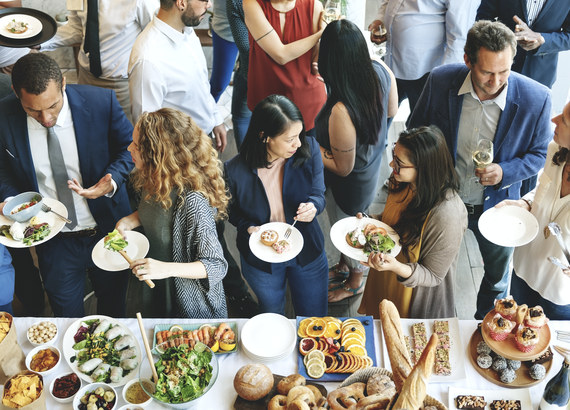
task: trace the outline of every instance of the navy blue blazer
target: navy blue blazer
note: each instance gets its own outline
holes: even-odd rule
[[[494,138],[494,162],[500,165],[503,171],[503,179],[500,184],[485,187],[484,206],[485,210],[505,199],[520,199],[521,181],[537,173],[544,165],[548,144],[553,136],[550,120],[552,106],[550,90],[537,82],[512,71],[508,80],[508,88],[505,108],[500,117]],[[432,71],[411,117],[409,127],[416,127],[424,125],[437,125],[443,133],[455,165],[457,150],[458,131],[463,99],[458,93],[469,71],[465,64],[451,64],[438,67]]]
[[[115,96],[114,91],[85,85],[66,85],[66,92],[73,119],[77,143],[81,174],[84,187],[90,187],[97,183],[106,173],[111,173],[113,179],[117,184],[117,190],[112,199],[104,196],[96,199],[87,199],[87,203],[94,218],[103,233],[112,231],[117,221],[131,212],[127,195],[125,180],[134,165],[127,149],[132,140],[133,127],[126,117]],[[0,202],[7,197],[27,191],[38,191],[38,187],[32,159],[27,128],[27,115],[15,94],[0,100]]]
[[[515,71],[531,78],[551,88],[556,79],[558,59],[558,53],[570,49],[570,0],[547,0],[534,22],[530,25],[530,29],[541,34],[545,38],[545,43],[537,49],[528,52],[519,46],[512,68]],[[512,17],[516,15],[528,24],[527,0],[482,0],[475,20],[492,20],[496,18],[514,31],[516,25]]]
[[[307,137],[311,152],[311,157],[302,166],[292,167],[293,158],[286,160],[283,178],[283,205],[287,223],[292,224],[300,203],[312,202],[316,206],[317,213],[311,223],[299,222],[294,226],[303,234],[304,244],[303,250],[297,257],[297,262],[302,266],[309,264],[322,254],[324,247],[324,238],[316,217],[325,209],[325,189],[323,172],[324,168],[318,143],[314,138]],[[257,174],[257,169],[253,169],[246,164],[244,155],[239,154],[225,163],[225,174],[232,197],[230,206],[229,221],[238,229],[236,241],[238,249],[246,261],[252,266],[260,270],[271,273],[271,264],[260,260],[251,253],[249,246],[249,234],[246,230],[251,226],[260,226],[269,222],[271,214],[269,203],[263,184]]]

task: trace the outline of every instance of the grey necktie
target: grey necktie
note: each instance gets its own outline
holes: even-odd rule
[[[69,180],[59,140],[52,126],[51,128],[47,128],[48,132],[47,142],[48,146],[48,154],[52,171],[55,181],[59,201],[63,203],[67,209],[68,213],[68,217],[72,222],[65,225],[71,230],[77,225],[77,220],[72,191],[68,186],[67,181]]]

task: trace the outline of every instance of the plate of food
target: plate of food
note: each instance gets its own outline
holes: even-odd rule
[[[65,225],[65,221],[56,216],[52,213],[47,213],[40,210],[37,215],[26,222],[16,222],[0,214],[0,243],[8,247],[17,248],[24,248],[38,245],[47,242],[58,234]],[[43,202],[53,210],[65,217],[68,216],[66,207],[60,202],[54,199],[44,197]]]
[[[303,317],[297,316],[297,335],[299,339],[299,347],[298,368],[299,374],[308,379],[318,379],[323,382],[334,381],[343,381],[351,374],[358,370],[372,367],[377,364],[375,351],[374,334],[374,324],[372,316],[364,316],[356,318],[316,317]]]
[[[449,387],[449,410],[461,410],[465,409],[474,410],[483,410],[487,408],[491,410],[532,410],[533,408],[529,389],[524,389],[510,390],[506,389],[494,390],[477,390],[469,388],[455,387]]]
[[[258,231],[250,234],[249,245],[252,252],[256,257],[266,262],[273,263],[279,263],[289,261],[298,255],[303,248],[304,243],[303,236],[297,228],[293,227],[292,232],[289,238],[285,240],[284,236],[287,230],[291,225],[280,222],[272,222],[260,226]]]
[[[238,350],[238,330],[236,321],[230,321],[229,322],[198,324],[183,324],[179,325],[163,324],[157,324],[154,328],[154,334],[152,350],[154,354],[163,354],[157,350],[157,346],[178,338],[182,338],[198,340],[207,345],[216,354],[223,354],[236,353]]]
[[[401,324],[407,348],[414,365],[419,359],[432,334],[437,332],[439,340],[436,350],[434,372],[430,378],[430,382],[438,383],[443,382],[451,382],[465,379],[466,375],[464,357],[461,340],[459,325],[457,317],[452,318],[435,319],[401,319]],[[388,356],[388,352],[385,341],[383,344],[383,354],[385,359],[385,363],[389,363]]]
[[[92,253],[92,258],[95,265],[101,269],[108,271],[121,271],[129,268],[129,264],[121,254],[117,251],[105,246],[105,238],[103,238],[94,246]],[[148,239],[142,234],[136,231],[128,231],[126,241],[121,236],[120,240],[128,244],[122,248],[133,261],[146,257],[150,247]]]
[[[100,315],[93,315],[79,319],[70,325],[63,338],[63,354],[69,366],[79,377],[88,383],[105,383],[113,387],[123,386],[137,375],[141,359],[141,351],[139,343],[131,330],[113,318]]]
[[[399,240],[399,235],[389,226],[382,222],[372,218],[365,218],[359,219],[355,217],[349,217],[336,222],[332,227],[330,231],[330,236],[334,246],[343,254],[353,259],[366,262],[371,252],[381,252],[396,256],[401,252],[401,246]]]
[[[517,247],[525,245],[532,241],[536,236],[539,229],[539,225],[537,220],[531,213],[524,209],[517,206],[508,205],[500,208],[491,208],[484,212],[479,219],[478,226],[481,233],[486,239],[495,244],[506,247]]]
[[[33,37],[41,33],[43,26],[40,20],[32,16],[24,14],[12,14],[1,18],[0,19],[0,35],[14,39],[25,39]]]

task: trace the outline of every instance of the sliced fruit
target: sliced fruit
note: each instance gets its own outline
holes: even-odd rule
[[[336,366],[337,362],[335,357],[327,355],[324,360],[326,369],[325,368],[325,372],[330,373]]]
[[[352,328],[344,328],[341,333],[342,337],[345,337],[345,335],[352,334],[357,334],[364,338],[366,338],[366,334],[365,331],[359,328],[353,328],[356,330],[352,330]]]
[[[165,351],[166,344],[165,343],[161,343],[163,344],[157,345],[155,346],[155,350],[161,355],[165,353],[166,349]]]
[[[327,323],[323,319],[319,318],[316,319],[310,322],[305,331],[308,336],[313,337],[321,337],[325,334],[326,330]]]
[[[317,343],[315,339],[309,338],[303,338],[299,343],[299,350],[302,355],[306,355],[317,347]]]
[[[352,344],[350,345],[345,347],[346,350],[350,350],[350,353],[354,354],[358,356],[366,356],[367,354],[366,348],[364,346],[357,344]]]
[[[342,324],[344,326],[348,324],[354,324],[358,326],[363,326],[359,319],[350,318],[343,321]]]
[[[219,341],[217,340],[215,340],[214,344],[210,347],[211,349],[214,353],[218,351],[220,346],[219,345]]]
[[[304,338],[308,336],[305,331],[306,327],[299,326],[297,333],[299,337]]]
[[[308,318],[301,320],[299,323],[298,332],[298,336],[303,338],[308,336],[306,333],[306,329],[310,322],[314,320],[315,319],[309,318]]]
[[[328,322],[326,326],[326,330],[324,336],[333,338],[338,336],[337,331],[338,330],[340,330],[340,326],[335,322]]]
[[[183,328],[179,325],[174,325],[170,327],[169,331],[174,333],[175,332],[180,332],[178,331],[182,332],[183,330]]]
[[[307,367],[307,373],[310,377],[315,379],[320,378],[324,375],[325,369],[325,368],[324,364],[314,363]]]
[[[343,340],[341,344],[341,346],[344,346],[346,351],[346,346],[353,344],[365,345],[365,343],[360,337],[352,336],[354,337],[349,337]]]
[[[236,342],[233,340],[228,339],[224,339],[219,342],[219,347],[220,349],[225,351],[229,351],[233,350],[236,346]]]
[[[308,368],[312,365],[316,363],[322,366],[325,366],[324,361],[319,358],[314,358],[307,361],[306,366]]]
[[[310,352],[309,352],[307,356],[308,360],[315,358],[317,358],[323,361],[324,361],[325,357],[325,355],[322,351],[318,350],[314,350]]]
[[[335,317],[332,317],[328,316],[323,318],[327,323],[330,322],[334,322],[338,324],[340,326],[342,323],[343,322],[339,319]]]
[[[203,352],[206,348],[207,347],[204,343],[200,342],[196,342],[196,344],[194,346],[194,351],[198,352],[199,353]]]

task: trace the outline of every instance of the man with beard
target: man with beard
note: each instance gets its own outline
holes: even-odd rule
[[[226,130],[214,99],[211,95],[206,61],[198,38],[193,28],[199,24],[211,4],[209,0],[161,0],[158,13],[136,40],[130,57],[128,70],[132,117],[135,124],[142,112],[152,112],[164,107],[175,108],[191,116],[201,128],[215,140],[216,149],[222,152],[226,145]]]

